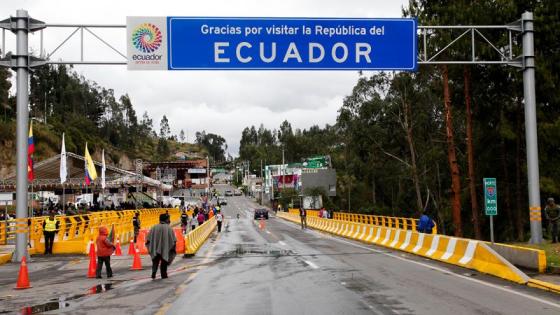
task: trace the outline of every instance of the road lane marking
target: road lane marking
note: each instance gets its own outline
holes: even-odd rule
[[[271,232],[267,230],[265,231],[267,234],[271,234]]]
[[[315,264],[307,260],[304,260],[304,262],[312,268],[315,269],[320,269],[318,268],[320,267]]]
[[[197,271],[191,274],[176,288],[174,292],[175,296],[180,296],[185,291],[187,283],[195,278],[198,273],[204,269],[202,268]],[[212,259],[212,255],[214,251],[217,242],[214,242],[210,247],[206,253],[203,260],[202,259],[201,265],[205,265]],[[159,309],[156,313],[156,315],[164,315],[169,309],[176,301],[178,299],[172,300],[174,301],[164,303]],[[222,234],[218,234],[215,239],[217,241],[220,239]]]
[[[343,243],[377,253],[381,254],[407,262],[411,263],[430,269],[442,272],[447,275],[455,276],[455,277],[489,287],[526,298],[538,302],[560,309],[560,304],[555,303],[544,299],[520,292],[487,282],[462,275],[449,270],[425,263],[415,261],[405,257],[401,257],[387,252],[364,246],[329,235],[331,239]],[[279,221],[297,230],[301,230],[289,222]],[[321,233],[311,230],[307,230],[307,233],[311,233],[316,235]]]
[[[282,246],[287,246],[287,244],[285,242],[281,241],[277,242]]]

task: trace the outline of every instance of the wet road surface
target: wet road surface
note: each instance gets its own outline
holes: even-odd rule
[[[424,259],[330,236],[311,230],[302,231],[297,225],[275,218],[268,221],[264,229],[253,219],[251,210],[257,206],[244,197],[229,198],[229,204],[225,209],[225,215],[230,217],[227,230],[221,234],[212,250],[204,254],[216,263],[200,271],[178,292],[175,301],[161,309],[170,314],[267,314],[560,314],[560,298],[461,268],[454,268]],[[242,214],[238,221],[236,213]]]
[[[41,305],[53,307],[49,313],[68,314],[337,314],[560,314],[560,296],[504,281],[466,269],[451,266],[407,254],[332,236],[312,230],[302,231],[296,224],[272,217],[263,224],[253,220],[253,209],[258,205],[244,197],[228,197],[228,205],[221,207],[227,219],[222,233],[214,233],[193,258],[177,258],[170,268],[170,278],[152,281],[149,277],[150,264],[143,258],[145,271],[127,272],[130,258],[122,258],[121,268],[116,258],[117,276],[113,281],[83,279],[87,264],[85,259],[79,263],[65,262],[46,262],[53,265],[51,269],[36,270],[33,275],[35,279],[44,274],[30,294],[40,294]],[[9,301],[14,306],[30,290],[16,292],[10,299],[0,298],[0,314]],[[4,281],[0,272],[0,283],[7,284],[13,282],[11,278]],[[64,294],[57,294],[57,288],[64,288]],[[68,288],[77,288],[70,295]]]

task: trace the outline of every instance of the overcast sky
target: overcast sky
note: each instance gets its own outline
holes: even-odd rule
[[[286,72],[260,71],[128,71],[125,66],[76,66],[75,70],[102,86],[114,89],[117,95],[129,93],[139,117],[147,110],[157,128],[164,113],[169,118],[172,132],[177,135],[182,128],[187,132],[189,142],[193,141],[195,132],[204,130],[222,135],[227,141],[230,154],[237,156],[242,128],[247,126],[264,124],[269,129],[277,128],[283,120],[288,119],[294,128],[306,128],[317,123],[321,126],[334,123],[344,96],[349,94],[359,76],[355,71],[335,72],[290,71]],[[1,19],[15,14],[16,9],[26,9],[32,17],[48,23],[73,24],[125,24],[127,16],[242,16],[291,17],[400,17],[405,0],[287,0],[277,1],[255,0],[207,0],[203,1],[181,0],[135,0],[131,1],[119,0],[0,0]],[[86,34],[85,60],[124,60]],[[101,36],[126,55],[125,29],[96,31]],[[79,60],[79,37],[73,37],[51,59]],[[52,51],[72,30],[46,29],[44,33],[44,45],[47,52]],[[35,34],[29,39],[34,50],[39,51],[39,35]],[[13,50],[14,36],[6,35],[7,50]]]

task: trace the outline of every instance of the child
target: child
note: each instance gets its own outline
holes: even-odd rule
[[[98,261],[97,260],[96,278],[101,279],[101,272],[103,263],[105,263],[107,275],[108,279],[112,277],[112,270],[110,264],[110,257],[115,249],[115,247],[107,237],[108,235],[108,231],[106,227],[102,226],[99,229],[99,234],[96,240]]]

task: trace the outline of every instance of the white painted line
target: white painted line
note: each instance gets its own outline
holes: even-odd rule
[[[455,276],[455,277],[481,285],[519,296],[541,303],[551,306],[560,310],[560,304],[555,303],[548,300],[544,299],[520,292],[498,285],[486,282],[456,273],[447,269],[413,260],[408,258],[399,256],[383,251],[360,245],[335,236],[330,236],[330,239],[359,248],[363,249],[397,259],[424,267],[432,270],[441,272],[447,275]],[[470,253],[469,262],[477,245],[477,241],[470,240],[466,251]],[[288,222],[282,221],[285,224],[295,229],[300,230],[298,228]],[[308,233],[316,236],[321,235],[318,232],[309,230]],[[466,252],[463,258],[464,259],[468,257]],[[419,233],[423,241],[423,233]],[[346,284],[345,282],[341,282],[342,286]],[[474,248],[470,251],[469,250],[470,246]]]
[[[282,246],[287,246],[287,244],[285,242],[281,241],[277,242]]]
[[[387,228],[386,231],[385,238],[382,242],[381,244],[383,245],[387,243],[389,241],[391,233],[391,229]]]
[[[370,231],[369,235],[365,241],[368,242],[370,242],[372,240],[373,236],[374,227],[372,226],[370,227]]]
[[[401,230],[399,228],[396,232],[396,233],[395,237],[393,241],[390,245],[390,247],[395,247],[399,240],[400,236],[400,234]]]
[[[413,248],[413,252],[415,253],[419,251],[422,248],[425,234],[423,233],[419,233],[419,235],[416,246]]]
[[[381,230],[380,226],[379,228],[378,226],[376,235],[373,241],[374,243],[378,241],[378,240],[380,236]]]
[[[265,231],[267,234],[271,234],[271,232],[267,230]]]
[[[356,247],[385,255],[394,258],[434,270],[463,279],[469,281],[485,286],[489,287],[526,298],[531,300],[551,306],[560,309],[560,304],[555,303],[544,299],[510,289],[497,285],[452,272],[452,271],[432,265],[412,260],[405,257],[401,257],[393,254],[356,244],[346,240],[335,237],[331,237],[331,239]],[[472,241],[476,246],[476,241]]]
[[[304,262],[310,266],[311,268],[316,269],[320,269],[318,268],[320,267],[315,264],[309,261],[305,260]]]
[[[439,241],[440,237],[439,235],[435,235],[433,238],[430,250],[425,254],[429,257],[430,257],[434,254],[437,249],[438,245],[439,245]]]
[[[410,243],[412,232],[413,231],[408,230],[406,234],[405,240],[403,244],[400,247],[401,251],[402,250],[408,247]]]
[[[459,262],[461,264],[465,265],[469,263],[472,259],[474,255],[477,246],[477,242],[472,240],[468,242],[468,245],[464,255]]]
[[[453,254],[456,246],[457,240],[456,238],[450,238],[445,254],[440,258],[447,261]]]

